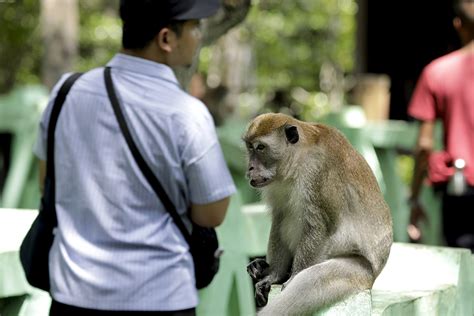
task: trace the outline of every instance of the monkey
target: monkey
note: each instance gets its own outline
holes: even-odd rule
[[[321,123],[304,122],[283,114],[267,113],[258,116],[250,122],[242,138],[246,145],[248,165],[246,174],[251,186],[259,190],[271,214],[271,225],[266,257],[254,260],[248,264],[247,271],[255,283],[255,297],[259,315],[308,315],[366,289],[371,289],[375,280],[386,264],[393,241],[391,213],[372,171],[364,158],[359,154],[342,133],[335,128]],[[282,284],[282,291],[268,302],[268,296],[272,284]]]

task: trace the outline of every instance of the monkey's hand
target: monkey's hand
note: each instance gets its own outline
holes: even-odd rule
[[[271,289],[272,282],[271,282],[270,278],[267,277],[255,284],[255,293],[256,303],[257,307],[262,307],[266,305],[268,301],[268,296]]]
[[[261,280],[269,274],[269,264],[264,260],[266,259],[259,258],[254,260],[249,264],[247,266],[247,271],[254,281],[259,281]]]

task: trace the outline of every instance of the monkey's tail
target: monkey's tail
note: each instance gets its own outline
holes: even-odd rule
[[[282,315],[309,315],[322,308],[344,299],[353,294],[371,288],[375,279],[372,270],[365,258],[358,256],[350,256],[334,258],[329,260],[305,269],[298,273],[279,295],[275,296],[258,314],[259,316]]]

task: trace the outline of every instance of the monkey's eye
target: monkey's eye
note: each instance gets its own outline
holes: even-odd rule
[[[265,146],[263,144],[259,144],[256,148],[256,150],[261,151],[265,149]]]

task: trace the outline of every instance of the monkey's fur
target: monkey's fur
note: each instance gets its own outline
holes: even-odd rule
[[[272,223],[266,259],[256,259],[247,266],[247,270],[256,283],[255,294],[258,306],[265,306],[258,315],[306,315],[360,291],[370,289],[386,263],[393,239],[391,216],[373,173],[364,159],[350,144],[342,134],[334,128],[321,124],[302,122],[285,114],[261,114],[250,123],[243,137],[248,149],[248,177],[252,186],[261,189],[264,198],[271,211]],[[283,290],[267,304],[271,284],[283,284]]]

